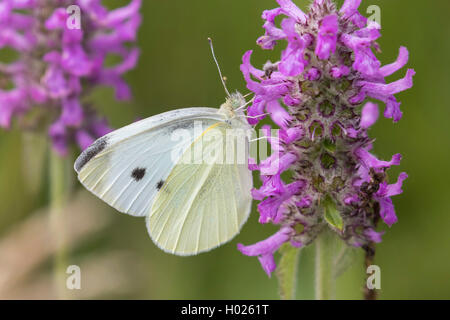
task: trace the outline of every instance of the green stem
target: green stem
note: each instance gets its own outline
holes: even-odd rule
[[[276,271],[276,275],[278,279],[279,294],[281,299],[286,300],[294,300],[296,297],[297,277],[297,273],[299,257],[300,249],[293,247],[290,243],[286,243],[280,248],[281,258],[278,264]]]
[[[66,298],[65,271],[67,263],[66,262],[65,233],[64,212],[64,208],[67,202],[67,196],[70,189],[71,183],[69,168],[70,161],[66,158],[62,158],[51,149],[49,157],[49,181],[50,205],[50,225],[53,243],[56,251],[55,251],[53,263],[53,273],[54,287],[57,298],[62,299]]]
[[[315,296],[316,300],[329,300],[335,298],[335,280],[333,272],[334,258],[334,238],[330,231],[331,230],[323,230],[316,240],[315,243],[316,254],[315,261]]]

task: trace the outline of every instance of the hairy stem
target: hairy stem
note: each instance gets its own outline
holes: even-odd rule
[[[283,300],[294,300],[296,296],[297,278],[297,274],[299,259],[300,249],[294,247],[289,244],[284,244],[280,249],[281,257],[280,261],[276,270],[276,275],[278,279],[278,283],[280,298]]]
[[[315,296],[316,300],[329,300],[335,298],[335,280],[333,271],[334,257],[334,238],[329,229],[323,230],[316,240],[315,245],[316,254],[315,261]]]
[[[375,252],[375,244],[376,243],[372,242],[362,248],[365,250],[365,255],[364,264],[366,271],[369,266],[373,264],[374,260]],[[366,300],[376,300],[377,298],[377,291],[374,289],[369,289],[367,285],[367,278],[364,284],[363,293],[365,301]]]

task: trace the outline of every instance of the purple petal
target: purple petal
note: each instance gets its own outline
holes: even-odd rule
[[[312,67],[307,71],[306,76],[305,76],[307,80],[314,81],[318,80],[321,76],[321,72],[316,68]]]
[[[34,44],[33,36],[24,35],[12,29],[7,28],[3,28],[0,33],[0,48],[6,47],[10,47],[15,49],[19,51],[29,51],[33,48]]]
[[[69,98],[63,99],[62,104],[62,112],[61,116],[60,121],[66,126],[78,127],[82,123],[83,119],[83,110],[79,101],[80,100],[76,97]]]
[[[266,199],[259,203],[258,208],[260,215],[259,223],[267,223],[271,221],[277,223],[277,218],[281,218],[280,214],[279,214],[282,209],[282,205],[285,201],[289,199],[294,195],[299,193],[306,186],[306,182],[302,180],[296,181],[283,187],[282,194],[270,197]]]
[[[36,84],[32,84],[31,86],[30,84],[29,92],[30,96],[35,102],[39,103],[43,103],[46,101],[47,97],[46,91],[45,88],[40,85]]]
[[[11,124],[12,117],[17,114],[20,114],[26,111],[31,107],[27,101],[28,95],[28,90],[29,89],[18,83],[16,83],[16,88],[6,91],[0,90],[0,126],[8,129]]]
[[[386,196],[392,196],[400,194],[403,192],[402,189],[403,181],[408,178],[408,175],[404,172],[400,173],[400,174],[396,183],[388,185]]]
[[[376,194],[379,197],[389,197],[401,194],[403,192],[402,189],[403,181],[408,178],[408,175],[404,172],[402,172],[399,176],[396,183],[392,184],[388,184],[384,182],[384,183],[380,185],[380,188]]]
[[[349,137],[354,139],[358,137],[359,131],[354,128],[355,127],[349,126],[346,128],[345,129],[345,135]]]
[[[65,27],[68,16],[65,9],[63,8],[56,8],[50,16],[45,22],[45,28],[49,30],[60,29],[66,28]]]
[[[238,250],[242,252],[244,255],[251,256],[257,256],[271,254],[277,250],[284,242],[288,241],[291,230],[289,227],[283,227],[277,232],[273,235],[266,239],[249,246],[245,246],[241,244],[238,244]]]
[[[282,9],[280,8],[269,10],[264,10],[262,17],[266,21],[263,26],[266,31],[264,36],[260,37],[257,41],[258,45],[259,45],[264,49],[272,49],[275,45],[277,40],[280,40],[286,38],[285,32],[281,29],[275,26],[274,20],[278,15],[282,14]]]
[[[398,122],[402,117],[402,113],[400,109],[400,107],[401,103],[397,101],[395,97],[394,96],[389,96],[386,101],[385,99],[386,107],[384,113],[385,118],[391,118],[395,121],[393,122]]]
[[[75,45],[65,46],[63,51],[61,64],[63,68],[66,72],[79,77],[91,74],[92,64],[88,57],[83,48],[79,43]]]
[[[304,23],[302,24],[306,23],[307,19],[307,15],[301,10],[290,0],[277,0],[277,2],[280,6],[283,11],[283,13],[297,20],[297,22]]]
[[[413,83],[413,76],[415,75],[415,71],[409,68],[404,78],[396,81],[389,84],[368,82],[369,81],[359,81],[357,85],[362,86],[363,90],[366,91],[369,96],[378,99],[382,100],[389,96],[393,95],[400,92],[408,89],[412,87]]]
[[[300,104],[301,103],[301,99],[296,97],[294,97],[289,94],[288,94],[283,97],[283,103],[288,106],[296,106]]]
[[[393,165],[399,165],[400,163],[401,158],[401,154],[396,154],[392,157],[391,161],[385,161],[379,160],[373,155],[363,148],[358,148],[355,152],[355,154],[362,162],[367,168],[372,168],[377,169],[384,168],[388,168]]]
[[[392,74],[405,66],[408,61],[409,57],[408,49],[402,46],[399,50],[399,54],[396,61],[395,62],[380,68],[380,74],[384,77],[386,77]]]
[[[350,194],[345,197],[344,202],[345,204],[350,205],[359,203],[360,200],[357,194]]]
[[[76,133],[75,138],[77,143],[80,147],[83,151],[84,150],[92,144],[95,140],[90,134],[83,130],[78,130]]]
[[[119,64],[111,69],[115,72],[120,75],[129,71],[135,68],[138,60],[139,59],[140,51],[138,48],[134,48],[130,50],[125,59]]]
[[[361,0],[345,0],[345,1],[340,10],[340,14],[341,13],[347,18],[351,16],[355,13],[356,13],[361,3]]]
[[[352,66],[358,71],[367,76],[374,76],[378,74],[381,63],[379,61],[375,56],[372,51],[370,47],[365,48],[364,47],[355,49],[355,61]]]
[[[241,72],[242,72],[245,80],[247,84],[247,88],[257,94],[264,94],[265,92],[261,84],[255,81],[251,77],[255,68],[251,65],[250,61],[252,52],[252,50],[248,50],[243,56],[242,61],[243,62],[240,67]]]
[[[344,65],[340,65],[342,66],[333,66],[330,70],[331,76],[337,79],[343,77],[341,76],[346,76],[350,74],[350,68]]]
[[[305,196],[299,201],[294,204],[300,208],[309,208],[311,206],[312,202],[312,200],[310,196]]]
[[[395,213],[394,207],[391,199],[387,197],[385,198],[379,198],[377,199],[380,205],[380,215],[383,220],[389,227],[391,226],[398,221],[398,219]]]
[[[366,97],[366,93],[362,90],[360,90],[357,94],[349,99],[349,102],[354,105],[358,105],[364,101]]]
[[[53,147],[57,153],[58,153],[62,156],[66,155],[68,150],[67,143],[68,143],[66,129],[62,122],[58,121],[57,121],[50,126],[49,131],[49,135],[52,141]]]
[[[283,128],[287,128],[288,125],[292,118],[288,112],[282,107],[278,101],[279,100],[275,100],[268,102],[266,105],[266,109],[272,119],[279,127]]]
[[[276,264],[274,259],[273,254],[266,254],[258,257],[259,262],[260,262],[263,269],[270,278],[272,273],[276,268]]]
[[[261,120],[263,119],[267,116],[262,114],[266,113],[265,112],[265,108],[266,102],[261,96],[255,96],[254,100],[251,106],[248,107],[247,111],[247,115],[251,117],[252,118],[247,118],[248,123],[252,125],[256,125]],[[257,116],[262,115],[259,117]]]
[[[253,189],[252,192],[252,197],[256,200],[262,200],[267,197],[275,195],[279,195],[283,193],[285,189],[284,183],[283,183],[281,179],[280,174],[275,174],[277,175],[267,176],[261,176],[261,181],[262,179],[263,183],[260,189]]]
[[[379,112],[378,105],[371,102],[367,102],[369,103],[366,103],[362,110],[361,116],[360,127],[364,129],[366,129],[372,126],[377,120],[379,116]]]
[[[375,23],[376,24],[371,24],[366,28],[362,29],[358,31],[353,34],[344,34],[339,38],[348,48],[354,51],[355,56],[355,60],[353,64],[353,68],[367,76],[373,77],[379,75],[379,69],[381,64],[372,52],[371,45],[380,35],[379,29],[379,25]]]
[[[287,153],[279,157],[278,154],[275,154],[275,157],[272,158],[272,156],[267,159],[270,159],[270,163],[266,166],[261,166],[261,174],[266,175],[274,175],[280,172],[284,171],[289,167],[297,160],[297,156],[295,154],[291,153]]]
[[[364,234],[369,240],[374,242],[376,243],[380,243],[382,240],[382,234],[383,236],[384,232],[377,232],[370,228],[369,228],[365,230],[364,229]]]
[[[127,6],[121,7],[116,9],[109,12],[104,23],[111,27],[117,26],[117,25],[121,23],[125,20],[137,14],[141,6],[141,0],[132,0]]]
[[[7,129],[10,128],[11,123],[11,119],[13,115],[17,110],[17,106],[19,102],[22,97],[21,91],[16,89],[17,90],[12,90],[8,92],[4,92],[0,90],[0,126]]]
[[[304,133],[303,129],[300,127],[292,127],[285,130],[280,130],[279,135],[281,141],[286,144],[289,144],[299,139]]]
[[[346,18],[350,19],[357,27],[361,28],[365,26],[367,22],[367,18],[361,15],[358,11],[358,7],[360,6],[361,0],[346,0],[340,10],[340,13],[342,13],[343,17]]]
[[[294,77],[302,73],[306,64],[303,59],[303,51],[302,51],[290,44],[289,44],[287,48],[283,51],[282,55],[282,59],[279,65],[279,69],[282,74],[286,76],[290,76]]]
[[[292,229],[289,227],[284,227],[270,237],[253,245],[245,246],[241,244],[236,245],[238,249],[240,251],[245,255],[250,256],[258,256],[258,260],[259,260],[263,269],[268,275],[270,277],[272,272],[275,270],[276,266],[273,256],[274,252],[279,249],[281,245],[289,240]]]
[[[338,23],[338,19],[337,15],[333,14],[327,16],[323,18],[320,24],[315,52],[318,58],[324,60],[329,59],[331,53],[334,53],[336,49],[337,36],[338,28],[339,30]]]
[[[280,8],[274,8],[276,9],[265,10],[263,11],[262,18],[268,22],[274,23],[275,18],[283,13],[283,10]]]

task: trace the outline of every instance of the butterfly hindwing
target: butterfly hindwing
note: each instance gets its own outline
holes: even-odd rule
[[[218,140],[213,135],[219,134],[225,139],[227,130],[232,129],[231,125],[224,122],[218,122],[208,128],[184,153],[179,162],[175,165],[160,191],[156,196],[147,220],[147,226],[150,236],[157,245],[165,251],[180,255],[192,255],[209,250],[232,239],[238,233],[248,217],[251,205],[250,191],[252,187],[252,176],[247,166],[247,155],[244,155],[245,161],[241,162],[235,158],[232,162],[226,161],[215,161],[224,154],[211,152],[213,150],[220,150],[222,146],[218,147]],[[202,143],[201,154],[195,153],[198,143]],[[233,152],[237,153],[237,145],[235,141],[232,145]],[[205,164],[205,158],[210,160]]]

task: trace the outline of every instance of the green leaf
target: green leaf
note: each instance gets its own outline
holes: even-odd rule
[[[280,248],[279,252],[281,253],[281,258],[277,267],[276,271],[276,275],[278,279],[279,292],[281,299],[286,300],[291,300],[295,299],[295,293],[297,278],[298,259],[299,257],[300,248],[294,248],[290,243],[286,243]]]
[[[343,230],[343,220],[332,198],[331,198],[328,194],[323,202],[324,210],[324,217],[325,219],[331,226],[336,228],[341,231]]]

